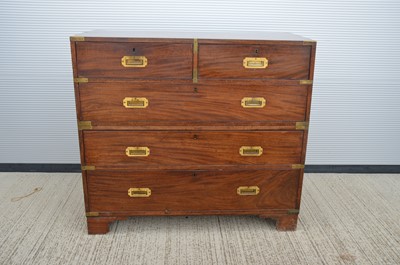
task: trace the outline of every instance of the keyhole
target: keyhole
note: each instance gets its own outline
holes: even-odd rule
[[[136,49],[137,48],[132,48],[132,52],[135,53]]]
[[[196,140],[198,139],[198,135],[193,135],[193,139]]]
[[[255,49],[255,53],[258,54],[259,50],[257,49]]]
[[[194,171],[193,173],[193,177],[196,177],[197,175]]]
[[[196,87],[192,90],[194,90],[194,93],[198,93],[198,89]]]

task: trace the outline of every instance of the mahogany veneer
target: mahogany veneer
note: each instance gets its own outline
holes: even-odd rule
[[[278,121],[283,120],[304,121],[306,117],[307,90],[296,82],[291,82],[276,84],[266,81],[259,84],[231,83],[215,81],[211,82],[201,82],[194,86],[193,83],[140,82],[84,83],[80,84],[81,119],[104,124],[116,123],[125,124],[131,122],[153,125],[159,124],[160,121],[169,123],[179,121],[194,125],[199,123],[208,124],[212,122],[230,122],[234,121],[249,124],[258,121]],[[143,110],[121,108],[121,95],[145,95],[151,105]],[[237,101],[241,99],[250,95],[264,95],[267,107],[263,108],[243,108]]]
[[[200,33],[196,36],[189,33],[129,33],[97,31],[71,37],[71,47],[86,213],[89,234],[103,234],[108,232],[110,223],[130,216],[149,215],[254,215],[277,220],[277,230],[296,230],[300,203],[309,121],[316,43],[306,38],[290,34],[246,33]]]
[[[270,78],[279,79],[308,79],[309,69],[310,65],[309,63],[311,55],[311,46],[269,45],[214,45],[204,44],[199,49],[199,78],[226,79]],[[244,57],[266,57],[268,60],[268,70],[262,71],[253,71],[261,69],[247,69],[248,71],[244,71],[242,62]]]
[[[116,209],[135,215],[135,211],[148,211],[157,214],[165,213],[172,214],[176,211],[223,211],[227,210],[238,211],[245,209],[261,213],[267,209],[292,209],[296,207],[297,193],[300,171],[296,170],[276,171],[271,170],[243,171],[174,171],[132,171],[128,172],[122,171],[96,171],[89,171],[87,175],[88,191],[90,195],[89,204],[91,211],[102,212],[111,212]],[[132,198],[127,195],[127,188],[136,186],[151,187],[152,196],[146,198]],[[257,196],[237,196],[237,186],[254,186],[258,186],[262,192]]]

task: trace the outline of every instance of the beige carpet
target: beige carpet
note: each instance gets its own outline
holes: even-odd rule
[[[378,174],[363,175],[359,174],[307,174],[305,178],[300,219],[297,232],[276,232],[273,220],[265,220],[250,216],[234,217],[140,217],[114,223],[109,234],[92,236],[87,235],[83,204],[83,198],[80,174],[20,173],[0,173],[0,264],[175,264],[235,264],[313,264],[400,264],[400,175]],[[17,198],[31,193],[35,188],[43,188],[30,196],[23,198]]]

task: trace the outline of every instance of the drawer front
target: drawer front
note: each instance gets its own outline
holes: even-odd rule
[[[274,209],[288,209],[295,208],[300,170],[290,170],[288,171],[252,171],[214,172],[202,171],[198,172],[182,171],[152,171],[130,172],[100,171],[91,171],[87,173],[87,180],[90,211],[106,212],[119,211],[160,211],[173,214],[174,211],[187,211],[194,210],[198,211],[217,210],[251,210]]]
[[[198,85],[158,83],[131,83],[120,82],[116,83],[92,83],[80,84],[81,115],[83,120],[96,121],[97,124],[120,124],[138,122],[155,124],[160,121],[185,121],[189,124],[216,121],[236,121],[241,122],[264,121],[301,121],[305,119],[307,91],[305,86],[295,85],[266,85],[238,84],[228,84],[220,85],[211,83]]]
[[[199,79],[215,79],[219,78],[246,79],[260,78],[271,79],[308,79],[309,75],[309,67],[311,51],[310,46],[274,45],[205,45],[199,46]]]
[[[89,78],[93,77],[112,78],[134,78],[165,79],[192,79],[192,44],[175,44],[153,43],[107,43],[85,42],[78,42],[76,44],[78,76]]]
[[[173,131],[84,131],[85,161],[87,165],[93,165],[97,168],[118,169],[136,169],[163,168],[181,165],[253,165],[276,164],[300,164],[303,131],[260,131],[252,132],[218,131],[195,131],[191,132]]]

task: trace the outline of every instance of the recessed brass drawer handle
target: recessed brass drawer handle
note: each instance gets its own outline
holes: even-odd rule
[[[151,196],[151,189],[147,188],[132,188],[128,189],[128,196],[131,197],[147,197]]]
[[[149,104],[149,102],[147,98],[125,97],[123,100],[123,106],[126,108],[147,108],[147,107]]]
[[[260,191],[259,187],[257,186],[242,186],[237,188],[237,194],[242,196],[253,195],[258,195]]]
[[[268,66],[268,59],[264,57],[247,57],[243,59],[243,66],[246,68],[256,69],[260,69],[267,68]]]
[[[254,97],[256,98],[248,97],[244,97],[241,101],[241,106],[244,108],[262,108],[266,105],[266,101],[265,98],[261,97]]]
[[[150,155],[150,149],[147,147],[127,147],[125,152],[128,157],[145,157]]]
[[[148,62],[147,58],[144,56],[124,56],[121,58],[121,62],[122,66],[127,67],[146,67]]]
[[[241,156],[261,156],[263,152],[263,148],[260,146],[242,146],[239,150],[239,152]]]

